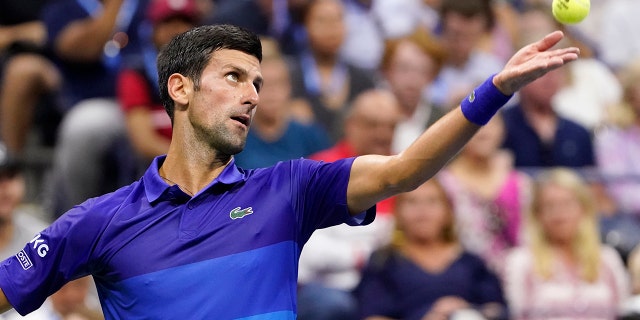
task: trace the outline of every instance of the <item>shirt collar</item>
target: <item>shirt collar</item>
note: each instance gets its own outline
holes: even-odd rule
[[[150,203],[154,202],[162,198],[166,194],[165,191],[171,187],[169,186],[159,174],[159,169],[163,163],[167,155],[163,155],[155,158],[142,177],[147,198]],[[246,180],[247,176],[246,172],[235,165],[235,160],[233,157],[230,162],[223,170],[217,178],[215,179],[201,191],[196,194],[196,197],[205,190],[206,190],[217,184],[231,185]]]

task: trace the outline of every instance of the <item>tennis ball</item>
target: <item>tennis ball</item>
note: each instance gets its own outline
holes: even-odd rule
[[[552,5],[552,11],[553,15],[558,22],[565,24],[575,24],[581,22],[589,14],[590,8],[590,0],[553,0]]]

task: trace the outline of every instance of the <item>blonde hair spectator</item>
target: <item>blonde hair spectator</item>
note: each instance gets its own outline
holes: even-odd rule
[[[533,190],[533,198],[531,211],[528,217],[529,222],[527,226],[533,252],[536,257],[535,266],[536,270],[544,279],[551,278],[553,257],[552,252],[553,246],[540,220],[541,213],[554,205],[566,206],[575,204],[581,207],[583,214],[580,220],[577,232],[572,240],[571,248],[577,260],[577,264],[581,266],[580,276],[584,281],[593,282],[597,279],[600,265],[600,242],[596,214],[596,210],[590,190],[583,180],[572,170],[564,168],[555,168],[541,174],[536,180]],[[571,191],[575,198],[576,203],[549,203],[544,199],[543,190],[551,185],[554,185]]]
[[[528,229],[529,241],[526,245],[513,249],[507,257],[505,264],[505,290],[513,319],[615,319],[620,314],[622,305],[629,295],[628,277],[620,255],[611,247],[600,243],[594,198],[586,181],[571,169],[555,167],[537,175],[534,186],[532,206],[528,216]]]

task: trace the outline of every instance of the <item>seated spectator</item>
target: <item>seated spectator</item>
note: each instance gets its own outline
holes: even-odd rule
[[[413,191],[398,195],[394,212],[397,223],[397,228],[392,245],[374,252],[363,272],[362,280],[355,291],[360,307],[360,315],[362,319],[455,319],[457,315],[464,319],[507,319],[507,309],[499,278],[487,268],[482,259],[466,251],[458,241],[453,210],[453,203],[435,177]],[[469,313],[476,315],[469,318]]]
[[[498,274],[502,274],[504,258],[508,250],[521,243],[521,217],[530,202],[531,180],[528,175],[514,168],[512,156],[501,147],[505,132],[502,116],[498,113],[488,124],[481,128],[462,150],[440,173],[440,179],[455,203],[456,220],[462,243],[466,249],[480,256]]]
[[[444,115],[444,111],[433,104],[424,93],[432,84],[440,69],[445,58],[445,51],[427,31],[417,28],[412,34],[402,37],[386,41],[385,48],[380,69],[383,76],[383,85],[392,91],[400,104],[402,115],[402,120],[396,127],[392,147],[392,151],[396,153],[405,149],[419,137],[424,130]]]
[[[590,167],[595,165],[595,160],[592,139],[588,130],[579,124],[560,115],[554,109],[552,103],[553,96],[559,91],[566,82],[567,78],[566,69],[555,69],[519,90],[519,102],[515,105],[502,111],[506,126],[506,136],[503,146],[512,152],[515,158],[515,166],[519,168],[563,166],[578,168]]]
[[[628,65],[620,77],[623,88],[623,102],[611,109],[607,125],[596,132],[595,141],[595,149],[597,157],[597,167],[604,180],[607,189],[622,211],[640,218],[640,174],[640,58],[633,63]]]
[[[24,163],[17,158],[9,155],[7,148],[0,144],[0,258],[4,259],[17,253],[23,248],[25,243],[30,242],[38,232],[46,227],[47,223],[37,218],[23,206],[26,188],[26,182],[24,174]]]
[[[495,25],[495,17],[490,0],[443,0],[440,7],[440,28],[439,33],[441,41],[447,52],[447,58],[434,83],[430,88],[429,93],[433,103],[447,110],[459,104],[461,100],[479,84],[492,74],[497,73],[501,68],[503,64],[499,58],[491,53],[481,50],[480,46],[484,38],[488,35]]]
[[[341,225],[315,231],[307,243],[299,261],[298,282],[299,286],[298,301],[298,318],[302,320],[307,319],[356,319],[357,309],[353,300],[349,293],[358,283],[362,267],[373,250],[387,243],[392,225],[392,215],[393,197],[377,203],[377,219],[366,228],[356,230],[345,225]],[[350,108],[344,123],[345,136],[333,147],[310,156],[311,159],[332,162],[339,159],[371,154],[390,155],[394,129],[401,116],[398,104],[393,94],[385,90],[373,89],[361,93],[354,101]]]
[[[113,190],[118,186],[129,183],[135,178],[129,143],[126,137],[125,121],[116,99],[116,78],[122,57],[138,50],[138,25],[145,13],[147,1],[125,0],[86,1],[60,0],[47,3],[43,10],[43,20],[47,29],[47,46],[52,50],[54,59],[64,79],[61,91],[63,118],[59,128],[53,162],[52,191],[48,192],[54,198],[47,201],[52,207],[53,216],[58,216],[75,205],[91,197]]]
[[[329,138],[325,130],[315,123],[302,123],[293,117],[292,112],[295,102],[291,96],[291,85],[288,66],[280,53],[276,42],[263,38],[263,59],[261,63],[261,72],[264,80],[264,84],[260,92],[260,102],[252,120],[251,129],[248,134],[245,149],[234,157],[237,166],[244,168],[254,168],[271,166],[278,162],[308,156],[313,153],[328,148],[331,144]]]
[[[118,76],[116,89],[119,102],[124,114],[128,136],[134,150],[141,160],[141,167],[146,168],[152,159],[159,155],[167,153],[172,133],[171,120],[160,101],[157,74],[156,58],[159,49],[168,43],[175,36],[190,29],[198,24],[200,16],[194,0],[178,1],[174,4],[171,0],[152,0],[147,9],[147,22],[141,25],[141,30],[146,31],[147,38],[141,40],[142,44],[142,54],[124,62],[123,67]]]
[[[601,244],[597,227],[598,222],[593,196],[586,182],[575,172],[567,168],[556,168],[540,173],[536,178],[531,209],[527,217],[528,241],[526,245],[514,249],[508,256],[505,262],[505,290],[513,319],[615,319],[619,312],[621,304],[629,295],[627,274],[619,254],[612,248]]]
[[[559,23],[554,19],[547,3],[538,3],[540,4],[527,6],[520,16],[520,43],[525,45],[529,41],[554,30],[561,30],[565,33],[564,46],[574,46],[580,48],[580,59],[568,65],[566,84],[554,95],[552,102],[554,108],[560,115],[576,122],[592,132],[603,123],[608,108],[619,102],[622,95],[621,85],[611,70],[601,61],[595,58],[592,48],[588,46],[576,35],[575,30]]]
[[[307,109],[298,108],[296,114],[303,120],[317,122],[326,130],[333,142],[337,141],[342,135],[342,126],[341,121],[343,114],[350,103],[360,92],[374,87],[374,75],[369,71],[355,67],[343,61],[340,56],[340,49],[344,41],[345,35],[344,6],[340,0],[310,0],[304,9],[303,18],[306,35],[307,45],[306,50],[296,56],[291,80],[293,85],[292,94],[294,98],[305,98],[308,102]]]
[[[32,212],[25,207],[23,201],[25,195],[26,185],[24,173],[24,163],[19,159],[9,155],[4,145],[0,145],[0,258],[4,259],[19,253],[39,232],[47,226],[46,222],[41,220]],[[88,298],[88,288],[91,283],[89,278],[85,278],[68,284],[50,298],[47,304],[30,314],[26,319],[68,319],[63,317],[72,313],[89,312],[89,310],[98,317],[91,318],[77,318],[90,320],[103,318],[99,309],[91,309],[85,304],[85,298]],[[23,319],[17,312],[12,311],[0,316],[1,320],[18,319]],[[79,286],[85,288],[78,294],[68,294]],[[80,298],[84,307],[81,311],[77,302],[75,298]]]
[[[38,142],[44,145],[51,146],[55,143],[55,133],[60,117],[56,105],[55,93],[60,89],[62,79],[50,58],[49,54],[45,48],[46,34],[46,27],[40,19],[40,10],[47,2],[43,0],[32,0],[28,1],[4,1],[0,2],[2,9],[0,13],[0,80],[0,137],[9,152],[15,155],[24,156],[25,149],[31,132],[35,124]]]

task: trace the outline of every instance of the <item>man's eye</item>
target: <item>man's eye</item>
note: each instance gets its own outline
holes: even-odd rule
[[[230,73],[226,75],[226,78],[231,81],[236,82],[240,79],[239,78],[237,74],[235,73]]]

